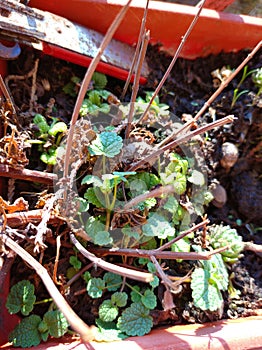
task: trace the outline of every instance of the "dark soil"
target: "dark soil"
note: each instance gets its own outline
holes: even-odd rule
[[[226,189],[228,200],[222,208],[218,208],[212,204],[207,208],[207,215],[211,222],[229,224],[241,234],[244,240],[262,244],[262,181],[261,177],[262,163],[261,133],[262,125],[262,101],[255,101],[254,96],[257,90],[249,76],[241,86],[241,90],[247,89],[250,93],[242,95],[237,101],[235,106],[231,108],[233,92],[241,78],[241,73],[222,93],[203,116],[199,124],[212,122],[212,114],[217,119],[232,114],[237,118],[231,125],[210,132],[203,147],[203,151],[208,170],[208,183],[217,180]],[[244,51],[237,54],[222,54],[192,61],[179,59],[160,94],[160,101],[168,104],[172,112],[180,119],[186,114],[194,115],[215,90],[211,72],[229,65],[233,70],[248,54]],[[255,313],[255,309],[260,308],[262,296],[261,261],[262,257],[252,252],[244,252],[242,258],[231,267],[233,285],[242,292],[240,299],[231,301],[226,294],[222,314],[216,313],[200,312],[193,307],[192,302],[182,299],[191,292],[185,283],[183,298],[176,302],[177,308],[176,313],[163,316],[160,312],[154,314],[155,324],[190,322],[203,322],[223,317],[232,317],[245,316]],[[40,113],[46,108],[50,98],[54,98],[56,109],[54,116],[68,123],[71,116],[75,100],[65,95],[61,88],[75,75],[83,78],[86,69],[46,56],[41,56],[33,51],[25,50],[18,60],[9,63],[9,70],[12,75],[24,75],[32,69],[36,58],[40,58],[37,79],[37,101],[34,108]],[[84,284],[79,280],[71,286],[68,300],[80,317],[89,324],[93,323],[97,315],[99,299],[90,299],[84,289]],[[31,88],[31,77],[21,81],[10,79],[9,87],[16,105],[21,113],[20,122],[22,128],[28,127],[32,119],[28,113]],[[147,85],[140,88],[140,93],[143,97],[145,91],[152,90],[156,87],[171,59],[156,47],[149,47],[148,61],[151,71]],[[23,278],[30,279],[35,285],[39,300],[48,297],[38,276],[19,259],[16,260],[12,268],[12,284]],[[30,207],[34,208],[38,193],[46,189],[44,185],[35,185],[30,182],[16,180],[14,199],[21,196],[30,202]],[[239,149],[239,158],[235,166],[227,171],[220,166],[221,146],[226,141],[234,143]],[[63,238],[58,275],[62,283],[70,262],[65,259],[73,250],[68,238]],[[55,257],[55,236],[66,227],[53,227],[54,237],[47,237],[48,250],[44,254],[43,266],[52,268]],[[119,97],[124,83],[110,77],[107,89]],[[40,170],[45,170],[45,165],[40,162],[33,150],[28,168]],[[249,69],[260,68],[262,60],[261,50],[250,62]],[[177,273],[182,276],[192,262],[172,265]],[[92,272],[99,276],[103,271],[93,268]],[[49,82],[49,88],[44,88],[44,79]],[[86,258],[81,258],[84,265],[89,263]],[[40,305],[34,312],[42,312]]]

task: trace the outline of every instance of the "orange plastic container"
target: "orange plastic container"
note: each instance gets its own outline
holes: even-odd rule
[[[104,344],[94,343],[85,345],[77,343],[60,342],[45,343],[34,349],[119,349],[123,347],[127,349],[196,349],[235,349],[239,350],[250,349],[262,349],[261,327],[262,321],[261,316],[253,319],[230,321],[222,321],[207,325],[179,326],[156,330],[145,337],[129,339],[122,343]],[[252,49],[262,38],[262,18],[218,12],[215,10],[223,10],[232,0],[223,1],[209,0],[206,4],[209,8],[203,9],[202,13],[181,54],[185,58],[192,59],[222,52],[236,52],[242,49]],[[127,2],[125,0],[30,0],[30,6],[57,14],[105,34],[107,29],[120,9]],[[189,6],[166,3],[151,0],[149,7],[147,26],[151,34],[151,43],[160,43],[163,50],[173,54],[179,45],[181,38],[185,33],[196,12],[196,8]],[[134,0],[125,18],[116,33],[114,38],[132,45],[136,43],[143,11],[146,1]],[[4,290],[0,290],[0,347],[6,342],[8,333],[17,321],[17,317],[10,317],[4,307],[8,284],[6,282]],[[0,72],[6,74],[6,62],[0,61]],[[9,344],[2,348],[8,348]]]
[[[218,12],[216,10],[204,8],[200,17],[184,48],[181,53],[182,57],[192,59],[218,53],[222,51],[228,52],[232,52],[247,48],[253,48],[262,38],[262,18]],[[29,4],[33,7],[52,12],[89,27],[104,34],[120,9],[128,1],[124,0],[62,0],[31,0]],[[195,7],[157,1],[150,1],[146,28],[150,30],[151,39],[151,43],[162,43],[163,49],[173,54],[179,45],[181,38],[185,33],[194,16],[197,11]],[[138,0],[133,0],[126,16],[116,33],[115,38],[129,44],[134,45],[137,41],[141,19],[143,15],[143,11],[146,1]],[[227,6],[231,1],[210,1],[206,4],[220,10]]]

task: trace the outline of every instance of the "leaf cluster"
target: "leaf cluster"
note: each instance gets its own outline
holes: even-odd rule
[[[40,114],[36,114],[34,118],[33,117],[33,122],[38,131],[34,132],[37,139],[29,142],[40,145],[38,148],[41,153],[40,160],[45,163],[51,165],[56,165],[56,159],[58,152],[58,147],[61,141],[62,136],[66,133],[67,129],[67,125],[63,122],[59,122],[57,118],[52,118],[52,122],[49,126],[45,117]]]
[[[12,314],[20,312],[25,316],[9,335],[9,341],[12,342],[14,347],[26,347],[37,346],[42,340],[45,341],[51,336],[57,338],[62,336],[68,331],[68,323],[63,314],[58,310],[51,310],[46,312],[42,319],[40,316],[33,314],[29,315],[33,310],[36,299],[34,292],[34,287],[28,280],[22,280],[12,287],[8,296],[6,304],[8,311]]]
[[[213,225],[209,227],[208,234],[208,238],[213,248],[216,249],[228,246],[228,249],[221,252],[223,260],[227,263],[235,263],[239,259],[239,255],[244,248],[244,244],[241,236],[237,233],[236,229],[231,228],[229,225],[225,226],[221,225]]]
[[[126,291],[116,291],[121,287],[123,282],[122,278],[118,275],[109,272],[104,274],[103,278],[92,278],[89,274],[87,281],[87,293],[93,298],[101,298],[103,294],[107,291],[113,292],[110,298],[103,301],[99,307],[99,319],[95,320],[98,326],[98,332],[97,336],[100,341],[116,340],[123,337],[133,335],[143,335],[149,332],[153,325],[152,318],[150,315],[150,310],[154,310],[157,304],[157,300],[153,290],[159,283],[157,276],[152,284],[152,288],[146,288],[142,289],[138,286],[132,286],[126,283],[126,286],[131,288],[130,296]],[[148,262],[148,269],[153,272],[155,272],[154,264]]]

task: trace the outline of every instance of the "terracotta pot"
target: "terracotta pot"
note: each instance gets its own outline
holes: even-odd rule
[[[158,349],[165,350],[218,350],[224,349],[229,350],[235,350],[262,349],[262,336],[261,332],[262,316],[260,317],[250,317],[236,320],[222,321],[200,325],[175,326],[167,328],[162,328],[154,330],[149,334],[142,337],[137,337],[129,338],[121,342],[103,343],[92,342],[85,344],[78,341],[72,341],[68,338],[50,341],[33,348],[36,350],[44,350],[48,349],[57,350],[64,349],[71,350],[106,350],[110,349],[119,350],[125,349],[126,350],[154,350]],[[0,348],[6,349],[10,346],[8,343]]]
[[[154,349],[169,350],[174,349],[178,350],[211,349],[262,349],[262,336],[261,332],[262,320],[262,315],[260,316],[234,320],[222,321],[200,325],[176,326],[154,330],[149,334],[142,337],[129,338],[123,342],[105,343],[98,343],[92,342],[85,345],[79,342],[65,338],[44,343],[33,348],[37,350],[46,349],[110,349]],[[221,13],[211,9],[204,9],[201,16],[182,53],[182,57],[191,59],[221,52],[237,51],[241,49],[254,47],[262,38],[262,19],[246,16]],[[101,32],[105,32],[122,5],[127,2],[123,0],[62,0],[30,0],[30,6],[52,12]],[[196,11],[193,7],[153,1],[150,4],[147,27],[151,32],[151,43],[161,43],[166,51],[174,52],[194,15]],[[115,38],[131,44],[136,42],[143,11],[144,2],[138,0],[132,2],[131,8],[116,34]],[[0,348],[6,349],[10,348],[10,344],[6,344],[8,333],[18,321],[17,316],[10,316],[4,306],[9,285],[7,281],[0,293]],[[233,1],[215,1],[209,0],[208,5],[216,9],[220,10]],[[0,70],[5,74],[5,62],[0,61]]]

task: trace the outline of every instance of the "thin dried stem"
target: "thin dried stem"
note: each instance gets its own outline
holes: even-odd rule
[[[37,210],[32,210],[28,211],[18,212],[7,214],[6,213],[7,225],[10,227],[14,228],[26,226],[29,223],[34,224],[38,224],[41,220],[43,216],[43,209],[35,209]],[[64,219],[60,217],[51,212],[49,217],[48,224],[57,224],[62,221],[63,223]]]
[[[160,265],[155,257],[156,256],[151,256],[150,258],[153,264],[155,265],[157,272],[161,279],[167,290],[171,289],[172,291],[172,282],[164,272]]]
[[[1,74],[0,75],[0,87],[3,94],[5,98],[11,105],[12,109],[12,112],[15,116],[16,114],[16,112],[12,98],[4,81]]]
[[[142,67],[145,57],[147,48],[149,41],[150,35],[148,30],[144,35],[143,38],[140,52],[136,69],[135,79],[130,103],[130,107],[125,134],[125,139],[128,139],[130,134],[131,126],[133,119],[135,104],[136,99],[139,88],[139,82],[141,74]]]
[[[168,242],[164,244],[160,247],[154,250],[158,251],[162,251],[169,248],[170,246],[179,240],[191,233],[205,226],[209,223],[209,219],[208,221],[207,219],[202,222],[194,226],[193,226],[187,230],[182,232],[176,237]]]
[[[262,41],[260,41],[255,47],[247,56],[242,62],[230,75],[225,81],[223,81],[216,91],[213,94],[204,104],[203,106],[195,116],[192,120],[189,121],[185,124],[183,126],[179,131],[176,131],[165,139],[163,140],[161,144],[165,144],[169,142],[173,139],[177,137],[178,134],[185,131],[200,118],[200,117],[219,95],[228,85],[243,68],[254,56],[257,52],[262,46]]]
[[[92,77],[104,51],[111,40],[113,36],[119,25],[123,19],[127,11],[132,0],[128,0],[127,4],[122,8],[109,28],[106,33],[96,55],[92,60],[90,66],[89,66],[82,83],[80,89],[74,109],[71,120],[67,140],[65,157],[64,172],[64,178],[68,177],[69,170],[70,156],[72,146],[74,130],[75,124],[78,118],[79,112],[85,96],[86,92],[91,81]]]
[[[153,198],[163,196],[161,195],[167,194],[174,193],[174,186],[172,185],[167,185],[155,189],[149,192],[147,192],[137,196],[125,204],[123,208],[123,211],[127,210],[144,201],[149,198]]]
[[[144,35],[146,22],[148,10],[149,0],[147,0],[146,6],[144,11],[143,18],[141,24],[140,31],[136,48],[132,63],[130,68],[128,76],[124,86],[122,94],[120,99],[123,100],[124,96],[125,96],[126,92],[131,80],[135,65],[136,65],[140,50],[142,39]]]
[[[171,62],[159,84],[155,90],[149,102],[147,107],[137,123],[142,123],[143,120],[147,114],[154,100],[158,94],[160,90],[164,84],[170,73],[179,56],[184,45],[185,44],[188,37],[192,31],[194,27],[197,22],[206,0],[204,0],[199,3],[199,7],[197,12],[193,20],[190,25],[185,34],[182,38],[179,46]]]
[[[262,245],[257,244],[250,242],[245,242],[244,245],[244,250],[254,251],[252,252],[254,252],[260,256],[262,256]]]
[[[146,258],[151,258],[149,257],[154,256],[158,259],[162,259],[175,260],[179,259],[186,260],[209,260],[213,255],[224,251],[229,248],[228,244],[227,246],[208,252],[194,253],[196,252],[180,252],[164,251],[160,251],[156,249],[151,250],[135,249],[122,248],[118,249],[112,249],[100,248],[98,249],[92,248],[89,250],[95,251],[102,254],[103,256],[108,255],[115,255]]]
[[[102,268],[107,271],[109,271],[122,276],[136,280],[144,282],[149,282],[153,280],[153,276],[151,273],[147,273],[134,270],[115,265],[107,262],[97,257],[92,253],[86,250],[76,238],[72,232],[70,236],[72,242],[75,246],[80,252],[82,254],[96,265]]]
[[[11,249],[25,261],[29,265],[33,268],[42,280],[44,284],[50,295],[60,311],[61,311],[71,326],[80,336],[84,341],[89,341],[94,339],[94,332],[95,328],[94,326],[90,327],[83,322],[81,318],[75,313],[67,302],[63,297],[55,285],[47,271],[44,267],[25,250],[18,244],[13,240],[6,234],[1,234],[1,239],[4,244]]]
[[[186,134],[181,136],[175,140],[171,142],[159,149],[158,149],[153,153],[138,162],[131,166],[128,170],[130,171],[134,171],[139,168],[146,163],[148,163],[152,162],[155,158],[160,156],[162,153],[175,147],[191,139],[196,136],[206,132],[207,131],[214,128],[219,127],[225,124],[232,122],[235,118],[231,115],[221,119],[208,124],[201,127]]]
[[[43,172],[34,170],[18,168],[14,168],[10,166],[4,164],[0,164],[0,176],[2,177],[6,177],[14,179],[18,179],[46,184],[49,185],[53,185],[58,179],[57,175],[52,173]]]

